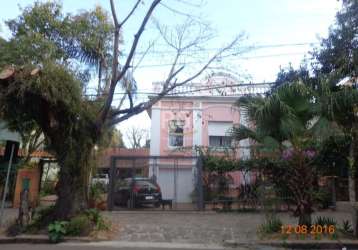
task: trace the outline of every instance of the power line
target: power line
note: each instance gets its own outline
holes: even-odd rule
[[[259,58],[265,58],[278,57],[292,55],[302,55],[306,53],[303,53],[296,52],[294,53],[282,53],[276,54],[262,55],[256,56],[238,57],[229,59],[229,61],[240,60],[249,60]],[[138,65],[137,68],[142,68],[161,67],[171,66],[174,64],[170,63],[162,63],[160,64],[152,64]],[[187,65],[200,64],[200,62],[187,62],[183,63],[177,63],[177,65]]]
[[[255,50],[267,48],[274,48],[287,47],[304,46],[309,45],[320,44],[317,42],[304,42],[300,43],[288,43],[268,44],[258,45],[246,46],[236,47],[236,49],[246,49]],[[216,51],[220,49],[221,48],[215,47],[217,48],[205,48],[198,50],[199,49],[185,51],[188,53],[192,53],[206,51]],[[163,54],[174,53],[177,51],[171,50],[156,50],[158,51],[153,51],[149,53],[158,54]],[[145,51],[138,51],[140,52],[136,52],[136,54],[143,54],[148,53]],[[128,55],[125,52],[124,55]]]
[[[218,85],[214,85],[196,89],[183,91],[167,94],[167,96],[170,95],[175,95],[188,93],[197,92],[208,90],[217,89],[227,88],[234,87],[250,87],[266,85],[271,85],[275,83],[273,82],[260,82],[256,83],[240,83],[236,84]],[[150,92],[141,91],[134,93],[137,95],[156,95],[160,93],[156,92]],[[124,92],[117,92],[113,94],[116,95],[124,95],[128,93]],[[94,94],[85,94],[82,96],[95,97],[98,95]]]

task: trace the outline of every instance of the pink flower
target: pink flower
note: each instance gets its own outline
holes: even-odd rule
[[[306,150],[305,152],[304,150],[304,155],[309,158],[313,158],[316,154],[317,153],[313,150]]]
[[[287,149],[283,151],[282,156],[283,159],[288,160],[292,158],[293,154],[293,150],[291,149]]]

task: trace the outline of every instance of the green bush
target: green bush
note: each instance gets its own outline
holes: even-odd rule
[[[85,211],[85,215],[90,219],[88,220],[94,221],[92,222],[97,223],[101,218],[101,216],[98,210],[94,208],[90,209],[89,209]]]
[[[93,222],[97,230],[107,230],[109,229],[109,225],[107,225],[100,213],[97,209],[89,209],[85,211],[85,214],[91,222]]]
[[[56,194],[54,182],[50,181],[46,181],[41,189],[41,196],[44,196]]]
[[[324,189],[314,192],[313,198],[314,196],[315,203],[318,203],[319,208],[324,209],[328,208],[332,203],[332,196],[331,192],[328,191]]]
[[[283,225],[281,220],[275,216],[273,215],[269,216],[268,216],[263,224],[261,224],[259,228],[259,232],[267,234],[279,232],[281,231],[282,224]]]
[[[90,190],[89,195],[90,199],[95,200],[93,201],[98,201],[100,199],[102,194],[106,193],[106,186],[102,183],[95,183],[90,186]]]
[[[74,217],[70,220],[67,226],[67,231],[66,235],[73,236],[81,236],[88,235],[90,232],[92,228],[92,224],[90,218],[89,220],[88,216],[82,214]]]
[[[56,222],[52,223],[48,226],[48,235],[51,243],[57,243],[63,240],[63,238],[66,234],[67,233],[66,228],[68,224],[68,222],[64,221],[54,221]]]
[[[55,207],[53,206],[49,206],[36,211],[36,209],[32,218],[32,222],[27,226],[26,231],[29,233],[35,233],[39,230],[46,228],[50,223],[52,220],[52,215],[54,211]]]
[[[352,226],[349,221],[350,220],[343,220],[342,225],[343,226],[339,229],[345,234],[352,235],[354,231],[353,230]]]
[[[320,216],[315,219],[313,224],[315,225],[319,225],[323,226],[326,225],[328,226],[333,225],[333,226],[337,225],[337,221],[336,223],[335,219],[328,217],[324,216]]]

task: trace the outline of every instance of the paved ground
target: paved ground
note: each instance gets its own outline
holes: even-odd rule
[[[4,211],[3,223],[2,227],[6,227],[15,220],[18,214],[18,209],[8,208],[7,207]]]
[[[119,227],[119,231],[115,236],[114,240],[127,241],[169,242],[184,243],[198,243],[221,244],[226,240],[232,240],[243,243],[248,243],[257,240],[257,229],[264,219],[264,214],[256,213],[203,213],[155,212],[144,213],[142,212],[104,212],[104,215]],[[349,213],[342,213],[322,212],[314,215],[315,216],[320,215],[334,217],[340,223],[345,219],[351,218]],[[277,214],[285,224],[296,224],[298,219],[293,217],[286,213]]]
[[[204,212],[177,212],[173,211],[147,212],[140,211],[136,212],[102,212],[111,222],[115,224],[119,231],[114,234],[113,241],[117,241],[133,243],[138,242],[146,242],[163,244],[167,243],[184,244],[202,244],[222,246],[225,241],[230,240],[244,244],[249,244],[257,240],[257,229],[264,219],[264,214],[260,213],[226,213]],[[334,217],[339,224],[344,219],[350,219],[350,214],[342,212],[327,212],[316,213],[314,216],[327,216]],[[285,224],[296,224],[298,219],[293,217],[286,213],[279,213],[278,215]],[[5,215],[6,221],[9,222],[13,220],[17,213],[17,209],[7,209]],[[242,247],[238,249],[275,249],[273,248],[256,246],[254,247]],[[0,245],[0,249],[20,249],[18,248],[4,248],[5,245]],[[40,246],[34,249],[47,249]],[[24,249],[33,249],[31,245]],[[93,249],[100,246],[92,245]],[[120,246],[125,249],[129,247],[128,246]],[[76,246],[72,249],[81,249]]]

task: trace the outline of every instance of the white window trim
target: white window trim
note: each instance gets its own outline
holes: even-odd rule
[[[183,127],[183,135],[182,133],[183,141],[183,145],[181,146],[174,146],[170,145],[170,133],[171,135],[170,131],[169,124],[171,121],[177,121],[175,120],[169,120],[168,125],[168,137],[167,142],[168,148],[172,150],[172,149],[176,149],[180,148],[185,147],[185,139],[184,135],[185,125],[185,120],[176,120],[178,121],[182,121],[184,122]]]
[[[215,136],[213,135],[208,135],[208,147],[211,149],[219,151],[224,151],[228,149],[232,149],[233,147],[233,137],[232,140],[231,145],[229,146],[210,146],[210,136]],[[226,135],[224,136],[217,136],[220,137],[230,137]]]

